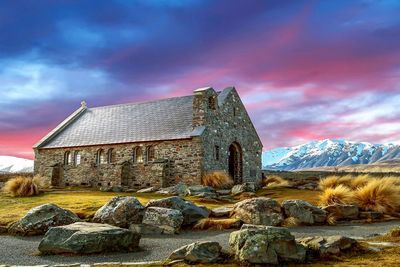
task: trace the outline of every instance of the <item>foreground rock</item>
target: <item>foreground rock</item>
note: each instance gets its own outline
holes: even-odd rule
[[[10,234],[27,235],[42,235],[46,233],[50,227],[66,225],[82,221],[75,214],[68,210],[60,208],[56,205],[52,204],[44,204],[29,210],[27,214],[22,218],[11,226],[9,230]]]
[[[327,214],[327,212],[319,208],[314,206],[307,202],[302,200],[287,200],[282,203],[283,210],[286,216],[295,218],[301,224],[311,225],[316,224],[320,224],[325,222]]]
[[[201,242],[196,242],[182,247],[176,250],[169,256],[168,260],[184,260],[189,263],[211,263],[216,262],[219,258],[222,249],[218,242],[203,241]]]
[[[144,212],[144,208],[138,200],[134,197],[126,197],[118,196],[113,198],[106,204],[97,211],[94,216],[93,221],[97,223],[105,223],[116,226],[120,227],[127,228],[132,224],[141,223],[143,216]]]
[[[161,189],[157,191],[157,193],[162,194],[173,195],[182,196],[186,196],[187,194],[187,189],[188,189],[187,185],[181,182],[173,186],[165,188],[161,188]]]
[[[249,199],[236,203],[233,209],[234,216],[248,224],[264,225],[271,226],[276,226],[281,224],[284,218],[282,213],[280,204],[275,200],[269,198],[261,197]]]
[[[140,235],[125,229],[105,224],[90,223],[84,222],[79,222],[69,225],[50,228],[40,243],[38,248],[41,253],[48,254],[61,254],[65,253],[82,254],[98,253],[103,252],[126,251],[135,251],[139,247]]]
[[[211,210],[211,216],[216,217],[229,217],[233,210],[233,207],[219,207]]]
[[[155,207],[149,207],[146,211],[143,220],[143,224],[154,226],[162,229],[162,233],[169,234],[173,234],[178,233],[183,222],[184,218],[181,211],[174,209]]]
[[[325,237],[321,236],[316,236],[314,237],[309,237],[301,238],[297,239],[297,242],[305,246],[310,251],[310,255],[315,258],[320,257],[326,257],[334,255],[339,255],[341,252],[352,249],[358,242],[356,240],[348,237],[340,236],[329,236]]]
[[[296,243],[295,239],[286,228],[266,226],[255,226],[257,227],[244,229],[231,233],[229,240],[229,244],[233,251],[236,259],[244,263],[259,264],[280,264],[288,262],[301,262],[305,261],[306,255],[306,251],[305,247]]]
[[[254,193],[257,191],[258,187],[256,183],[252,182],[249,182],[245,183],[233,186],[231,190],[231,194],[233,195],[237,195],[245,192],[249,192]]]
[[[359,213],[359,209],[358,207],[354,205],[350,205],[334,204],[335,205],[330,205],[323,208],[323,210],[324,210],[330,214],[333,215],[336,220],[353,220],[358,219]]]
[[[201,219],[209,217],[209,211],[197,206],[190,201],[186,201],[179,197],[169,197],[165,198],[156,200],[152,200],[147,203],[146,207],[161,207],[165,208],[174,209],[181,211],[184,217],[183,225],[189,225],[195,223]]]

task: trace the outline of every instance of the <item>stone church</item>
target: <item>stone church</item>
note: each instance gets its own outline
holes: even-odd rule
[[[170,186],[180,182],[188,184],[201,184],[201,177],[211,171],[224,171],[232,177],[235,183],[242,183],[247,181],[258,182],[261,178],[261,163],[262,143],[235,88],[229,87],[219,92],[210,87],[195,90],[193,95],[139,103],[134,103],[88,108],[85,102],[73,113],[34,146],[35,157],[34,172],[50,180],[53,186],[91,186],[95,187],[120,186],[127,188],[138,189],[151,186],[162,187]]]

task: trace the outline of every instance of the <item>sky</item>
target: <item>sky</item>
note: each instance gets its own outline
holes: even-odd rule
[[[85,100],[89,107],[157,99],[191,94],[196,88],[211,86],[218,91],[229,86],[236,86],[262,140],[265,150],[277,147],[297,145],[313,140],[336,138],[377,143],[400,142],[400,1],[358,0],[311,1],[291,0],[284,1],[254,0],[185,0],[97,1],[30,0],[3,0],[0,5],[0,154],[29,158],[33,157],[32,145],[80,106],[80,101]]]

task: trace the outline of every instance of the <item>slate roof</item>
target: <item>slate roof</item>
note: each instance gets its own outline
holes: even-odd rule
[[[193,116],[193,96],[185,96],[139,103],[132,103],[99,107],[87,108],[85,103],[77,110],[39,141],[33,148],[49,148],[72,147],[93,145],[125,143],[151,141],[185,139],[200,135],[205,131],[205,126],[193,128],[192,124]],[[234,88],[229,87],[218,93],[218,104],[222,105],[229,94]]]

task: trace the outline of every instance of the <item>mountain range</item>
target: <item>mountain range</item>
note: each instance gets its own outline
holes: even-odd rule
[[[358,164],[368,164],[398,158],[400,158],[400,146],[395,144],[374,144],[366,142],[354,142],[341,139],[327,139],[319,141],[313,141],[302,145],[291,147],[283,147],[270,150],[263,153],[263,168],[269,170],[283,170],[287,171],[292,170],[307,169],[316,167],[331,166],[344,166]]]
[[[33,160],[26,159],[10,156],[0,156],[0,173],[9,173],[28,172],[32,172],[33,170]]]

